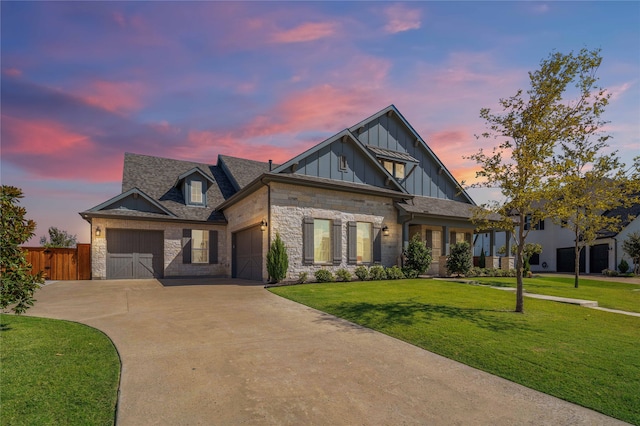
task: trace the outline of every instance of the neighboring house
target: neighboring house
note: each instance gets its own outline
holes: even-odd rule
[[[434,252],[431,273],[445,274],[444,262],[451,243],[472,239],[474,227],[470,220],[475,204],[429,147],[393,105],[375,114],[280,165],[219,155],[216,165],[212,165],[125,153],[121,194],[80,214],[91,223],[93,279],[195,276],[234,277],[265,281],[267,277],[265,258],[270,243],[278,232],[282,238],[289,256],[288,279],[297,279],[299,273],[325,268],[334,272],[340,268],[354,269],[359,264],[392,266],[400,263],[403,247],[416,232]]]
[[[606,217],[621,217],[621,228],[619,232],[601,232],[593,244],[582,249],[579,260],[581,273],[601,273],[604,269],[617,270],[621,260],[625,258],[632,270],[634,262],[622,251],[622,243],[631,233],[640,231],[640,203],[627,208],[620,207],[603,213]],[[561,227],[548,218],[534,225],[527,239],[528,243],[540,243],[543,249],[541,254],[533,256],[530,262],[532,272],[575,272],[575,234],[569,229]]]

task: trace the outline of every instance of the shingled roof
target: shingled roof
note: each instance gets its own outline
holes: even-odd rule
[[[397,206],[408,213],[421,214],[431,216],[436,216],[469,220],[473,217],[473,213],[477,206],[463,202],[429,197],[415,196],[414,198],[398,203]],[[496,214],[489,214],[489,220],[499,220],[500,216]]]
[[[270,171],[270,167],[268,162],[263,162],[222,155],[218,155],[218,167],[227,172],[231,183],[237,191],[243,188],[261,175]],[[272,164],[272,169],[279,166],[275,164]]]
[[[640,203],[636,203],[628,207],[618,207],[614,209],[606,211],[602,216],[609,217],[619,217],[621,229],[623,229],[629,225],[636,217],[640,216]],[[619,232],[609,231],[602,231],[598,233],[598,238],[607,238],[616,236]]]

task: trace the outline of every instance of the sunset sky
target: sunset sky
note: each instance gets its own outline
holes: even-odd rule
[[[640,153],[640,2],[216,2],[1,2],[1,184],[19,186],[25,194],[22,204],[38,225],[33,244],[53,225],[78,235],[79,242],[89,242],[89,226],[78,214],[120,193],[124,152],[132,152],[215,164],[218,153],[280,163],[389,105],[395,105],[459,181],[473,182],[477,165],[461,157],[490,146],[473,137],[486,129],[478,114],[482,107],[496,108],[498,100],[528,87],[528,76],[553,50],[564,52],[602,48],[603,63],[599,71],[600,82],[612,95],[606,114],[612,146],[626,163]],[[490,192],[469,191],[479,204],[492,196]]]

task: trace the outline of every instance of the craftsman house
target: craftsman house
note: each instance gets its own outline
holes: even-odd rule
[[[92,225],[92,278],[97,279],[204,276],[235,277],[263,281],[267,279],[265,260],[270,241],[279,233],[287,248],[289,259],[288,279],[296,279],[301,271],[353,269],[359,264],[392,266],[399,263],[403,247],[416,232],[433,251],[432,274],[445,273],[444,262],[451,243],[472,240],[474,227],[470,221],[475,204],[429,147],[393,105],[335,135],[280,165],[220,155],[214,165],[125,153],[122,193],[80,214]]]

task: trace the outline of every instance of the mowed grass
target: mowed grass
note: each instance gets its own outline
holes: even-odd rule
[[[114,425],[120,369],[120,362],[115,347],[105,335],[97,330],[80,324],[57,320],[9,315],[1,315],[0,320],[1,369],[0,390],[0,420],[3,425]]]
[[[420,347],[546,393],[581,405],[631,423],[640,424],[640,318],[594,310],[560,303],[525,298],[525,314],[514,313],[516,295],[485,287],[434,280],[401,280],[395,281],[313,284],[272,288],[273,293],[411,343]]]
[[[600,307],[615,309],[633,312],[640,312],[640,285],[631,283],[614,282],[585,278],[579,278],[579,288],[574,288],[574,277],[541,276],[533,278],[523,278],[523,286],[526,292],[532,293],[597,301]],[[471,278],[482,284],[498,286],[516,287],[516,278],[481,277]]]

